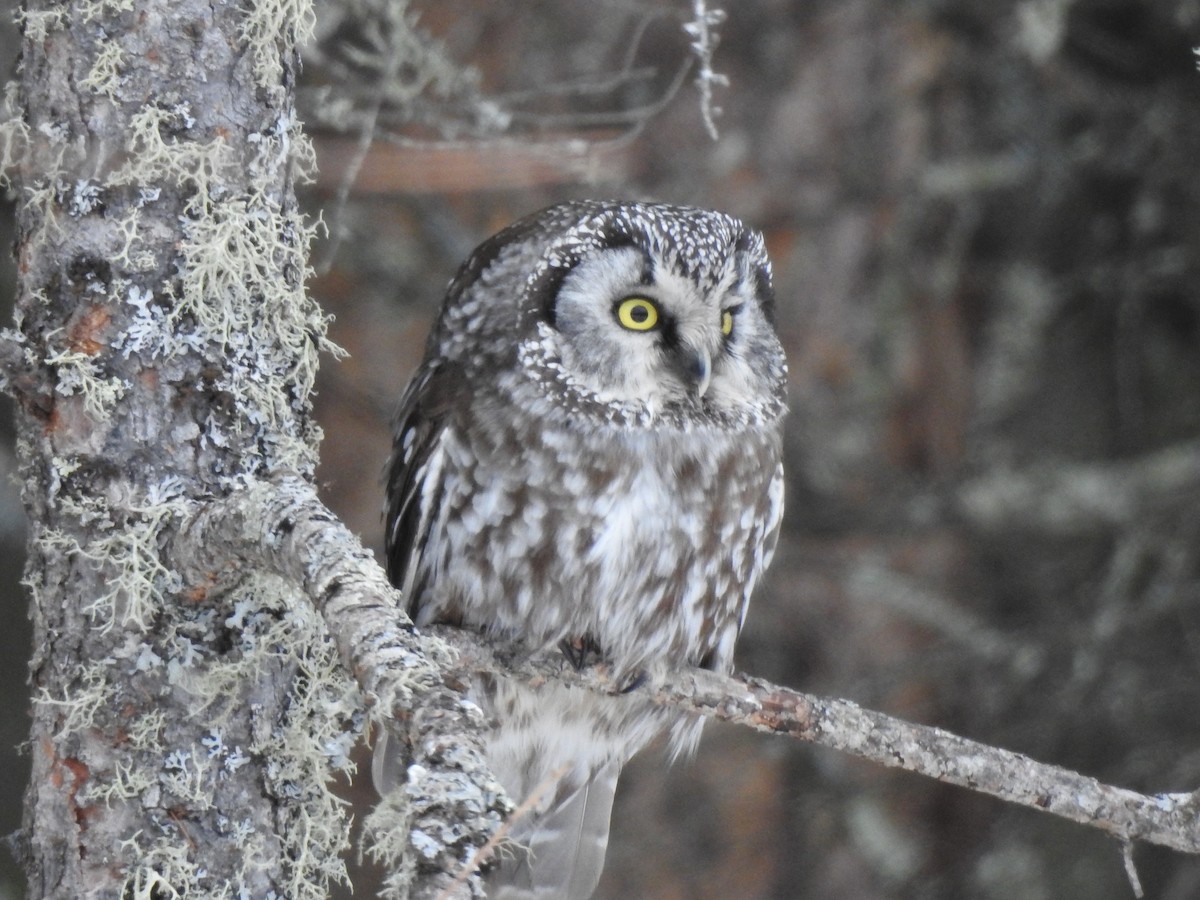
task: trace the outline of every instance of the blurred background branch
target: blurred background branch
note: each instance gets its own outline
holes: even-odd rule
[[[1147,793],[1191,791],[1200,781],[1200,501],[1193,475],[1200,425],[1200,241],[1197,231],[1200,79],[1192,53],[1200,10],[1191,0],[749,0],[727,5],[712,69],[726,76],[718,142],[708,138],[691,73],[691,1],[325,3],[317,42],[308,51],[300,89],[322,172],[304,199],[341,240],[312,289],[337,320],[331,333],[353,356],[323,369],[319,384],[324,500],[370,544],[379,547],[380,471],[390,443],[387,423],[449,276],[479,240],[523,213],[572,196],[634,196],[723,208],[764,230],[774,260],[781,334],[792,364],[788,514],[775,566],[751,607],[737,665],[770,681],[854,700]],[[618,897],[1125,900],[1131,888],[1108,836],[966,792],[857,763],[836,753],[713,724],[696,759],[665,771],[656,753],[625,771],[601,899]],[[12,748],[25,738],[26,599],[17,584],[22,541],[17,491],[0,492],[5,597],[0,678],[13,688],[0,722],[0,745]],[[1139,846],[1136,863],[1147,895],[1170,900],[1200,896],[1200,861],[1169,850]],[[12,830],[28,760],[13,751],[0,773],[0,829]],[[366,807],[371,790],[355,784],[345,794]],[[11,869],[0,896],[21,896]]]

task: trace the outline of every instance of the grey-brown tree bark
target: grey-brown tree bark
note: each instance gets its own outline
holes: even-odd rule
[[[297,210],[294,187],[313,162],[293,109],[298,40],[313,24],[307,3],[227,6],[147,0],[136,4],[34,3],[25,11],[20,90],[5,136],[21,190],[17,326],[5,345],[6,381],[18,401],[21,464],[30,531],[26,572],[34,619],[32,771],[20,848],[33,897],[324,897],[344,875],[351,830],[345,805],[327,787],[362,733],[366,708],[375,706],[400,727],[423,774],[379,820],[402,893],[423,869],[431,892],[492,832],[508,802],[481,766],[475,711],[438,672],[439,645],[415,636],[370,554],[318,503],[312,481],[319,435],[309,406],[317,352],[329,349],[323,316],[304,292],[310,229]]]
[[[327,790],[371,707],[405,724],[416,770],[396,816],[378,821],[401,889],[420,873],[430,895],[456,875],[508,806],[480,770],[472,713],[454,691],[464,672],[497,665],[486,653],[453,663],[443,644],[408,630],[377,567],[316,500],[312,485],[317,436],[308,396],[326,324],[303,292],[308,234],[292,191],[310,158],[294,114],[295,41],[311,14],[305,2],[221,6],[176,2],[88,2],[29,3],[16,117],[7,126],[8,163],[20,153],[19,328],[4,343],[5,379],[17,400],[26,506],[31,524],[27,573],[34,613],[32,777],[21,846],[33,897],[322,896],[344,873],[339,857],[349,834],[344,810]],[[1092,528],[1196,483],[1193,441],[1127,465],[1005,472],[969,482],[959,496],[962,516],[983,531],[1030,516],[1054,533]],[[1134,838],[1194,850],[1194,794],[1136,795],[1046,767],[990,774],[986,789]],[[974,763],[1013,756],[864,712],[853,705],[788,695],[787,717],[808,738],[819,732],[842,749],[979,789]],[[706,684],[701,699],[692,672],[643,690],[666,702],[732,718],[742,698],[737,683]],[[1044,802],[1019,779],[1031,772],[1129,806],[1091,810],[1066,788]],[[1008,656],[1002,632],[965,629],[984,655]],[[504,659],[533,678],[562,676],[537,660]],[[957,452],[933,441],[931,455]],[[866,582],[862,594],[889,592]]]
[[[195,503],[236,493],[272,472],[312,479],[318,433],[308,406],[317,352],[326,346],[324,318],[303,293],[310,230],[297,211],[293,186],[310,160],[293,108],[297,35],[312,24],[306,3],[33,2],[22,13],[24,35],[17,106],[6,137],[20,162],[18,334],[9,335],[9,386],[17,398],[21,468],[30,527],[26,573],[34,615],[32,772],[21,845],[32,897],[323,896],[342,875],[348,832],[345,809],[325,787],[361,730],[361,699],[317,616],[285,581],[258,563],[230,572],[228,559],[195,557],[187,578],[167,566],[163,554],[180,519]]]

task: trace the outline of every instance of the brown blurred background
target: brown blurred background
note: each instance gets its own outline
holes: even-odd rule
[[[1200,2],[1188,0],[740,0],[729,3],[712,66],[730,81],[715,91],[720,139],[707,137],[691,71],[673,83],[689,60],[688,3],[415,1],[416,30],[385,0],[357,0],[324,8],[317,43],[307,51],[302,100],[322,171],[302,199],[332,234],[314,249],[313,293],[336,319],[331,334],[352,355],[323,366],[317,412],[326,434],[320,476],[327,500],[371,546],[380,547],[381,468],[389,447],[388,421],[448,280],[474,245],[513,218],[571,196],[633,197],[721,208],[764,230],[774,261],[781,335],[790,359],[792,411],[787,425],[788,511],[776,561],[752,608],[738,651],[738,668],[808,691],[837,695],[1149,793],[1200,788],[1200,77],[1191,47],[1200,44]],[[712,725],[696,759],[667,768],[661,751],[635,761],[622,779],[602,899],[1130,898],[1118,845],[1102,834],[966,792],[801,745]],[[17,490],[0,484],[4,704],[0,725],[0,832],[17,828],[26,761],[13,748],[24,736],[25,599],[16,584],[22,540]],[[1140,845],[1135,856],[1148,898],[1200,898],[1200,860]],[[11,428],[5,416],[0,464],[11,472]]]

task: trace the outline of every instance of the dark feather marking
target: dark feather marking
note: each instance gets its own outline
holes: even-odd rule
[[[598,249],[614,249],[635,245],[631,237],[621,230],[611,229],[603,234],[596,244],[581,244],[574,248],[553,245],[549,248],[557,252],[565,252],[562,265],[548,266],[528,288],[526,308],[538,309],[540,319],[556,328],[556,309],[559,292],[565,279],[586,253],[593,252]],[[643,250],[648,265],[652,266],[649,255]]]
[[[389,580],[397,587],[403,586],[412,552],[419,550],[426,536],[417,533],[421,523],[420,495],[423,485],[420,477],[440,437],[447,420],[469,386],[458,366],[434,360],[426,365],[413,380],[401,401],[395,427],[396,443],[387,471],[386,555]],[[412,435],[408,450],[403,449],[408,434]],[[404,598],[411,605],[413,598]]]
[[[776,321],[776,307],[775,294],[772,284],[769,270],[764,266],[757,266],[754,271],[754,275],[756,287],[756,294],[759,299],[759,304],[764,316],[773,327]]]

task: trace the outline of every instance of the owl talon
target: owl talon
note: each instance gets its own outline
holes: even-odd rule
[[[599,645],[590,636],[586,635],[582,637],[566,638],[559,642],[559,648],[568,661],[577,672],[601,658],[601,651]]]
[[[618,689],[618,693],[623,694],[628,694],[645,684],[648,680],[648,674],[644,671],[636,673],[623,685]]]

